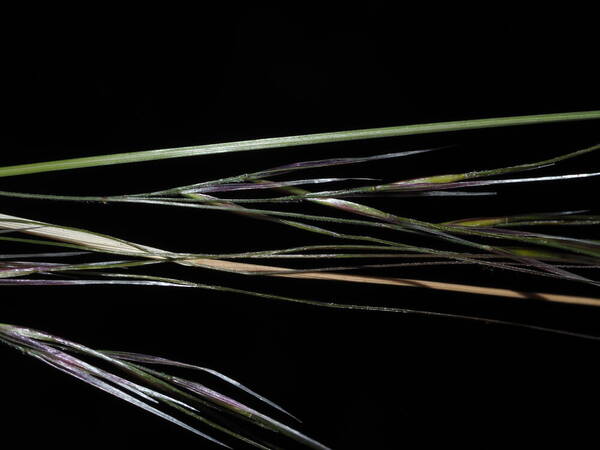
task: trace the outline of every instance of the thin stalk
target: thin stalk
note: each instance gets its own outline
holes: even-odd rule
[[[600,110],[591,111],[534,115],[455,121],[356,130],[250,140],[213,144],[104,155],[9,166],[0,168],[0,177],[6,177],[54,171],[158,160],[185,157],[289,147],[358,140],[470,130],[511,126],[516,126],[586,120],[600,120]]]

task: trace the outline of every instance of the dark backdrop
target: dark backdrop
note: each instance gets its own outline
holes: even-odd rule
[[[520,9],[442,10],[432,4],[420,10],[292,11],[257,9],[181,13],[104,11],[52,11],[10,15],[14,29],[5,37],[3,88],[5,128],[1,165],[71,157],[285,135],[472,118],[599,109],[594,25],[586,11],[524,11]],[[334,448],[397,448],[441,440],[447,443],[508,442],[587,438],[595,433],[598,400],[597,343],[510,327],[422,316],[327,310],[214,292],[132,287],[4,288],[2,295],[2,321],[39,328],[94,347],[143,352],[204,365],[233,376],[289,409],[304,421],[302,431]],[[104,194],[145,191],[261,169],[295,161],[449,145],[454,147],[432,154],[339,172],[391,180],[442,172],[485,168],[540,159],[597,143],[598,123],[568,124],[414,137],[175,160],[2,179],[2,189],[49,193]],[[8,349],[2,349],[3,441],[16,437],[26,449],[35,442],[78,449],[83,439],[118,448],[139,448],[162,441],[174,448],[212,448],[210,444]],[[229,252],[328,242],[323,238],[221,213],[136,206],[53,203],[2,199],[2,212],[95,230],[153,246],[189,252]],[[315,299],[388,305],[483,316],[597,334],[600,315],[595,309],[407,289],[242,278],[205,271],[165,268],[167,275]],[[403,215],[435,221],[490,214],[598,208],[594,180],[503,188],[494,198],[397,200],[373,203]],[[475,268],[452,270],[394,271],[399,276],[508,286],[523,289],[599,295],[588,287]],[[588,156],[547,172],[594,170],[594,160]]]

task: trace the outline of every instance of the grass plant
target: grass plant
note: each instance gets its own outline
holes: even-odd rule
[[[36,248],[40,251],[0,254],[0,286],[135,285],[169,288],[206,289],[253,296],[267,300],[298,303],[319,307],[427,315],[488,322],[597,340],[599,336],[540,326],[522,321],[503,321],[482,317],[384,305],[343,303],[319,297],[301,298],[208,283],[209,275],[182,279],[146,274],[143,267],[175,264],[193,268],[234,273],[241,276],[291,278],[320,283],[348,282],[376,286],[414,287],[512,299],[529,299],[574,305],[600,306],[600,297],[524,291],[506,286],[481,286],[470,283],[468,273],[464,283],[363,274],[367,271],[432,266],[480,266],[586,285],[595,290],[600,282],[589,274],[600,267],[600,241],[571,234],[571,229],[600,225],[600,215],[580,210],[464,218],[435,222],[395,214],[370,204],[373,199],[392,200],[405,197],[447,196],[452,197],[489,196],[495,194],[479,189],[506,185],[556,182],[570,183],[600,175],[598,170],[546,176],[542,171],[569,159],[583,158],[600,149],[600,144],[535,161],[517,161],[512,166],[457,173],[441,173],[401,180],[380,180],[371,172],[359,177],[340,177],[335,168],[387,160],[391,165],[401,158],[434,158],[436,152],[452,152],[452,148],[425,149],[364,156],[305,160],[249,173],[242,173],[181,186],[166,186],[158,191],[89,196],[0,190],[0,197],[55,202],[59,205],[91,202],[136,205],[223,212],[275,224],[307,238],[306,245],[217,254],[177,252],[61,224],[50,224],[37,217],[22,217],[0,212],[0,241]],[[0,324],[0,341],[74,377],[216,443],[229,446],[203,430],[210,429],[258,448],[276,448],[269,438],[275,433],[311,448],[328,448],[287,424],[201,384],[148,367],[158,365],[207,372],[235,386],[277,414],[288,414],[282,408],[228,377],[212,370],[149,355],[95,350],[44,332],[10,324]],[[358,140],[513,126],[526,126],[581,120],[600,120],[600,111],[482,119],[274,138],[96,156],[0,167],[0,177],[14,177],[48,172],[177,158],[312,145]],[[309,237],[316,235],[329,239],[327,244],[312,244]],[[323,214],[314,214],[303,209],[308,204],[322,208]],[[543,228],[558,227],[565,232],[548,234]],[[300,260],[305,266],[298,268],[287,264]],[[72,256],[84,261],[68,262]],[[320,172],[318,176],[300,174]]]

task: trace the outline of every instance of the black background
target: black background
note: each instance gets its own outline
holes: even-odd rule
[[[442,10],[433,4],[399,11],[370,8],[354,11],[246,9],[168,13],[161,11],[54,11],[7,15],[11,28],[4,40],[3,102],[5,111],[2,165],[93,155],[265,137],[449,120],[598,109],[597,38],[587,11],[525,11],[521,9]],[[2,321],[34,327],[95,347],[149,353],[207,366],[231,375],[289,409],[303,420],[302,431],[334,448],[415,448],[437,440],[447,443],[536,442],[566,438],[574,445],[596,434],[598,400],[597,343],[510,327],[422,316],[327,310],[214,292],[134,287],[4,288],[2,296]],[[2,190],[90,195],[142,192],[318,158],[370,154],[453,144],[443,152],[338,171],[392,180],[445,172],[473,170],[542,159],[597,143],[599,124],[589,122],[424,136],[174,160],[2,179]],[[165,441],[173,448],[212,448],[210,444],[8,349],[2,349],[3,439],[17,438],[25,448],[38,442],[76,449],[86,440],[119,448],[136,448]],[[2,212],[98,231],[156,247],[189,252],[230,252],[330,242],[323,238],[221,213],[153,207],[54,203],[2,199]],[[599,314],[595,309],[410,289],[352,286],[250,278],[182,268],[164,269],[169,276],[322,300],[387,305],[474,315],[597,334]],[[439,221],[471,216],[597,208],[596,183],[590,180],[504,188],[493,198],[387,200],[372,203],[401,215]],[[399,276],[505,286],[521,289],[598,295],[594,288],[475,268],[437,269],[393,271]],[[547,170],[545,174],[598,170],[590,156]],[[588,228],[583,234],[598,238],[598,232]]]

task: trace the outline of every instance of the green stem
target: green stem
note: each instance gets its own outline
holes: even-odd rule
[[[226,143],[154,150],[95,156],[62,160],[0,167],[0,177],[6,177],[53,171],[139,162],[192,156],[287,147],[357,140],[457,131],[510,126],[539,124],[583,120],[600,119],[600,110],[592,111],[520,116],[419,124],[336,132],[241,141]]]

